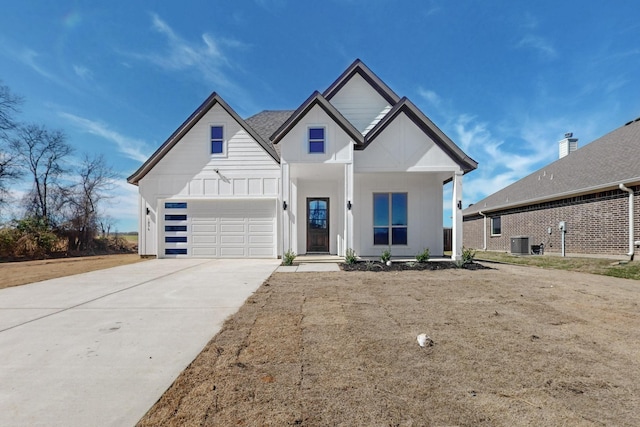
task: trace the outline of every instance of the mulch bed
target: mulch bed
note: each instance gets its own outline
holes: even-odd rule
[[[419,271],[426,270],[430,271],[460,268],[458,269],[473,270],[491,269],[492,268],[473,262],[468,263],[458,266],[454,262],[446,261],[435,261],[419,263],[420,262],[394,262],[389,266],[378,261],[359,261],[354,264],[340,263],[340,268],[344,271],[371,271],[375,272],[404,271],[410,271],[415,270]]]

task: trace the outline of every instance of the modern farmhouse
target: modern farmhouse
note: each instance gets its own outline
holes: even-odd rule
[[[541,245],[545,253],[601,255],[633,258],[640,239],[640,117],[578,149],[577,139],[568,133],[560,143],[560,158],[552,163],[463,210],[465,246],[472,248],[529,254],[533,246],[538,251]]]
[[[469,157],[408,99],[399,97],[360,60],[356,60],[322,93],[316,91],[294,111],[264,111],[244,120],[217,94],[213,92],[127,181],[139,187],[139,254],[161,257],[277,257],[290,250],[298,254],[325,253],[343,256],[348,248],[360,256],[378,256],[387,248],[396,256],[413,256],[428,247],[433,255],[443,255],[443,184],[452,181],[453,235],[453,259],[459,259],[462,246],[462,176],[477,167],[477,163]]]

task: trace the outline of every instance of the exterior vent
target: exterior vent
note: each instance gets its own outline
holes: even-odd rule
[[[578,139],[573,137],[573,133],[565,133],[565,138],[559,142],[559,158],[562,158],[568,155],[573,151],[577,150],[578,146]]]
[[[529,236],[510,236],[511,250],[511,254],[524,255],[530,255]]]

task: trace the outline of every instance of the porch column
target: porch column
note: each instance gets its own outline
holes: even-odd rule
[[[344,234],[345,238],[344,246],[342,251],[343,253],[337,255],[346,256],[346,249],[353,249],[354,245],[353,240],[353,217],[352,210],[348,206],[353,204],[353,164],[346,163],[345,166],[345,201],[344,199],[345,218],[344,222],[345,226]]]
[[[291,248],[290,225],[289,208],[290,210],[292,204],[290,198],[290,175],[289,164],[283,161],[281,165],[281,185],[282,187],[280,204],[277,209],[281,209],[282,225],[281,229],[282,241],[282,257]],[[286,202],[287,209],[284,208]]]
[[[453,178],[452,201],[452,260],[460,260],[462,255],[463,237],[462,210],[462,181],[463,171],[455,171]]]

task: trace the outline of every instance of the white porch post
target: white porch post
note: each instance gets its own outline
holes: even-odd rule
[[[460,260],[462,255],[463,236],[462,221],[462,181],[463,171],[458,171],[454,173],[453,179],[452,200],[452,260]]]
[[[345,214],[345,218],[344,222],[345,226],[344,234],[345,238],[343,253],[338,255],[345,256],[347,249],[353,249],[353,217],[352,210],[348,208],[349,204],[353,206],[353,164],[347,163],[345,166],[345,199],[344,204]]]
[[[290,225],[289,210],[292,204],[290,198],[290,175],[289,164],[283,161],[281,165],[281,184],[282,188],[281,195],[281,202],[278,208],[282,210],[282,257],[291,248]],[[286,202],[287,209],[284,208]]]

